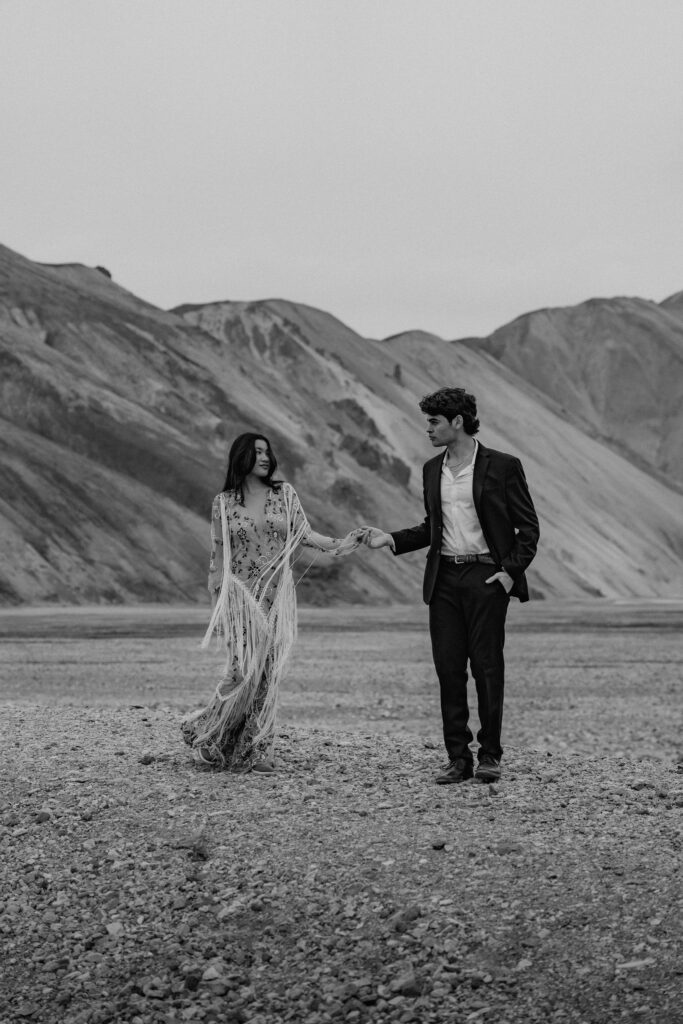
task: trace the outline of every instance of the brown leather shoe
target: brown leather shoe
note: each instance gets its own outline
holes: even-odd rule
[[[462,757],[451,760],[442,772],[434,780],[436,784],[443,785],[463,782],[473,777],[473,766],[471,761],[465,758]]]

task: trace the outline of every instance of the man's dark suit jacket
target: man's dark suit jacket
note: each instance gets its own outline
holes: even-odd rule
[[[473,474],[473,496],[475,507],[489,551],[497,563],[492,573],[503,568],[515,582],[510,593],[523,602],[529,599],[528,588],[524,572],[535,556],[539,534],[539,524],[520,461],[516,457],[487,448],[479,443]],[[426,462],[423,468],[423,489],[426,517],[420,525],[392,533],[397,556],[429,545],[422,597],[427,605],[431,601],[439,565],[442,535],[441,472],[445,452]]]

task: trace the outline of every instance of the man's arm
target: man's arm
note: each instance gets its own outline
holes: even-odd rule
[[[392,543],[393,549],[395,554],[403,554],[429,546],[431,538],[430,518],[428,514],[422,523],[412,527],[391,533]]]
[[[425,469],[423,469],[423,498],[426,515],[422,523],[412,527],[389,533],[375,527],[363,527],[364,533],[362,540],[364,544],[374,549],[388,546],[396,556],[428,546],[431,540],[431,533],[430,516],[426,498],[425,475]]]
[[[515,541],[511,550],[502,561],[502,568],[514,579],[520,576],[532,561],[536,553],[540,533],[538,519],[521,463],[516,457],[511,461],[506,480],[506,499],[508,512],[516,534]]]
[[[392,549],[397,556],[429,546],[431,539],[431,528],[430,513],[427,501],[427,492],[426,483],[427,463],[423,469],[423,501],[425,512],[425,519],[418,525],[397,531],[393,531],[390,535],[392,539]]]

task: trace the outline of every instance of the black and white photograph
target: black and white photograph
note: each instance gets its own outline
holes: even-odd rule
[[[683,1024],[683,5],[666,0],[0,0],[0,1000],[0,1024]]]

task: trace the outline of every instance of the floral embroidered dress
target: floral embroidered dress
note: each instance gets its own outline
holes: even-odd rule
[[[293,552],[299,544],[342,555],[354,550],[358,542],[348,538],[342,541],[317,534],[311,529],[294,489],[287,482],[267,489],[264,524],[259,526],[231,490],[217,495],[212,506],[209,590],[219,595],[202,646],[207,646],[215,632],[226,651],[225,670],[209,706],[188,716],[181,724],[184,740],[192,747],[196,761],[235,772],[249,771],[255,762],[268,758],[272,752],[278,689],[297,629],[295,590],[290,561]]]

